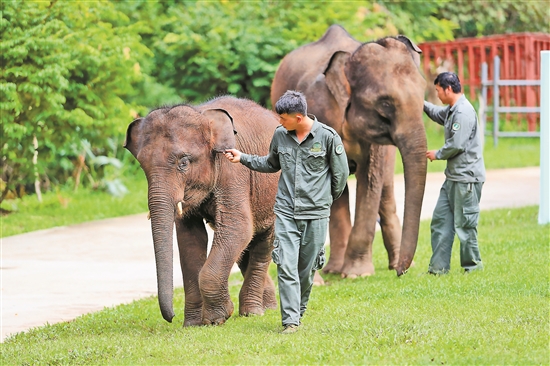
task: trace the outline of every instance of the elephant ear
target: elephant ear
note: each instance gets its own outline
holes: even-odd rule
[[[350,57],[350,53],[342,51],[338,51],[332,55],[331,59],[324,73],[326,84],[332,94],[335,98],[339,106],[343,109],[347,107],[351,94],[351,90],[349,82],[346,76],[345,69],[348,61]]]
[[[139,151],[139,139],[140,141],[139,132],[139,127],[143,121],[143,118],[137,118],[129,124],[127,129],[126,136],[125,140],[123,144],[123,147],[130,151],[133,155],[136,159]]]
[[[210,125],[212,150],[218,152],[222,152],[227,149],[231,148],[235,148],[236,142],[235,136],[238,132],[234,129],[233,118],[225,109],[208,109],[201,113],[209,120]]]
[[[415,63],[417,67],[420,67],[420,58],[419,54],[421,54],[422,50],[413,42],[407,37],[402,35],[400,35],[395,38],[405,44]]]

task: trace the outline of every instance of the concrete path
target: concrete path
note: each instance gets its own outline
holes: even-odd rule
[[[68,321],[80,315],[152,295],[156,295],[156,274],[153,247],[149,222],[144,214],[109,219],[66,227],[61,227],[9,237],[1,239],[1,342],[8,335],[46,324]],[[481,202],[481,210],[505,207],[516,207],[539,204],[539,167],[488,171]],[[431,217],[444,177],[443,173],[429,173],[427,182],[421,217],[426,220]],[[403,175],[395,177],[395,189],[398,211],[402,222],[404,191]],[[183,283],[179,267],[179,263],[175,262],[174,284],[180,287]],[[355,196],[355,181],[350,181],[351,196]]]

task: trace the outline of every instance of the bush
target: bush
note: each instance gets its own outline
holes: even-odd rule
[[[2,3],[2,16],[0,27],[2,35],[1,60],[3,72],[0,78],[2,151],[2,178],[4,182],[3,199],[9,190],[15,191],[16,185],[29,186],[35,179],[35,173],[44,180],[65,181],[75,169],[79,156],[86,155],[81,141],[88,141],[100,154],[104,152],[107,136],[121,140],[126,126],[131,119],[132,106],[124,102],[124,96],[132,92],[132,86],[141,79],[138,59],[153,55],[140,42],[139,32],[146,32],[142,22],[125,26],[129,19],[109,2],[34,2],[12,1]],[[36,164],[32,164],[35,148],[32,140],[36,139],[38,156]]]

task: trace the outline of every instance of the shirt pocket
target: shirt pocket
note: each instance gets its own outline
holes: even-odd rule
[[[304,162],[305,168],[306,166],[307,171],[312,172],[319,172],[323,170],[326,164],[326,151],[314,152],[309,151],[306,158]]]
[[[292,166],[292,149],[288,147],[279,147],[278,149],[278,153],[279,161],[281,168],[285,170],[290,169]]]

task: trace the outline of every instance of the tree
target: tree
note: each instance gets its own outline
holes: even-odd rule
[[[454,31],[455,38],[467,37],[471,37],[519,32],[550,32],[548,1],[486,1],[464,0],[459,2],[451,1],[441,4],[437,17],[447,19],[459,25]]]
[[[385,36],[399,34],[399,28],[395,20],[401,22],[401,18],[395,17],[384,7],[372,2],[297,2],[260,0],[252,2],[236,1],[195,1],[159,3],[141,2],[117,2],[117,8],[132,16],[135,21],[147,21],[154,32],[144,38],[145,44],[155,53],[154,62],[145,72],[152,77],[147,81],[149,89],[153,88],[171,102],[175,99],[166,95],[173,90],[180,99],[192,102],[200,102],[218,95],[227,93],[242,97],[247,97],[269,107],[270,85],[278,64],[285,54],[303,44],[317,40],[333,23],[341,24],[358,40],[369,41]],[[452,28],[449,22],[439,21],[434,18],[421,24],[421,30],[431,36],[443,30],[449,35]],[[148,101],[139,101],[150,106],[161,103],[155,96]],[[418,37],[419,33],[408,34],[411,38]],[[416,32],[419,28],[410,28]]]
[[[118,12],[110,2],[37,2],[13,1],[2,2],[1,37],[1,53],[2,74],[0,78],[0,94],[2,150],[2,179],[6,183],[2,194],[2,200],[8,191],[32,183],[34,168],[32,161],[34,152],[33,139],[38,141],[38,162],[36,168],[43,177],[51,176],[55,180],[66,178],[74,168],[73,163],[83,153],[82,140],[101,150],[106,147],[105,138],[122,134],[131,117],[131,106],[126,104],[122,98],[132,91],[132,85],[141,79],[138,59],[153,55],[140,42],[139,32],[146,31],[140,23],[123,26],[116,25],[128,21],[124,14]]]

